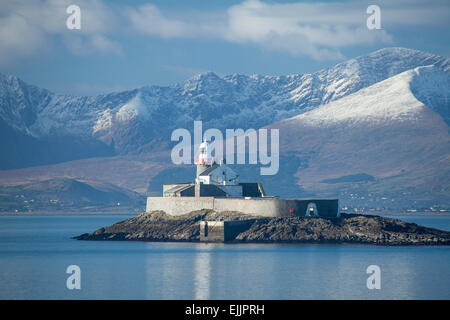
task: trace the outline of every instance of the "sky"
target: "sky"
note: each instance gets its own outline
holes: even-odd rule
[[[130,89],[147,85],[169,85],[182,82],[202,72],[212,71],[220,75],[237,73],[242,74],[280,75],[310,73],[385,47],[405,47],[450,57],[450,0],[331,1],[203,0],[176,1],[172,0],[149,1],[77,0],[0,0],[0,73],[17,76],[29,83],[60,93],[78,95],[90,95]],[[67,10],[72,4],[80,8],[80,29],[68,29],[67,20],[74,22]],[[369,5],[377,5],[380,10],[379,29],[369,29],[366,21],[373,18],[373,11],[367,12]]]

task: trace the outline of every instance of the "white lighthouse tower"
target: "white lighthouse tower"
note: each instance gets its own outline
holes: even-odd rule
[[[199,183],[199,178],[202,173],[212,166],[215,162],[215,158],[211,157],[209,149],[209,143],[205,140],[200,144],[199,149],[199,153],[198,158],[195,158],[195,163],[197,167],[196,176],[196,183]]]
[[[225,164],[221,158],[220,164],[216,163],[216,159],[212,157],[209,143],[205,141],[199,145],[199,156],[194,160],[197,167],[197,171],[195,183],[198,185],[213,185],[220,186],[225,192],[234,196],[242,194],[242,186],[239,185],[237,173]]]

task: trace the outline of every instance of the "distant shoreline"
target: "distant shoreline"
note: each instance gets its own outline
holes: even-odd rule
[[[129,210],[127,211],[101,210],[95,211],[85,210],[87,211],[79,210],[73,210],[65,211],[67,210],[49,211],[42,211],[38,211],[26,212],[0,212],[0,216],[38,216],[61,215],[131,215],[129,216],[138,215],[145,212],[143,210],[133,211]],[[362,213],[358,213],[359,215],[372,216],[370,215],[387,216],[446,216],[450,217],[450,212],[436,212],[418,211],[416,212],[380,212]]]
[[[57,211],[49,212],[45,211],[37,211],[33,212],[0,212],[0,216],[66,216],[81,215],[85,216],[104,215],[125,215],[134,216],[143,212],[141,211],[134,212],[128,211],[123,212],[113,211]]]

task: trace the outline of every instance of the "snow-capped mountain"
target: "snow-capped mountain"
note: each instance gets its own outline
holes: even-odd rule
[[[436,200],[436,194],[440,194],[440,200],[449,203],[450,199],[450,187],[448,182],[450,171],[450,137],[448,123],[450,100],[450,77],[448,73],[433,65],[409,70],[305,113],[273,124],[268,127],[280,129],[280,153],[294,155],[288,165],[293,167],[298,184],[307,190],[325,195],[339,194],[340,198],[364,203],[383,198],[387,201],[404,201],[403,205],[409,204],[413,207],[411,199],[428,200],[431,206]],[[355,178],[360,183],[355,187]]]
[[[149,86],[123,92],[87,97],[60,95],[27,84],[15,77],[0,75],[0,169],[39,166],[12,171],[0,171],[0,181],[10,184],[38,179],[65,177],[104,181],[140,192],[159,192],[168,179],[190,179],[194,169],[174,167],[170,162],[170,135],[174,128],[192,129],[194,120],[202,120],[204,128],[257,128],[265,126],[280,129],[280,170],[276,176],[259,176],[259,170],[247,165],[237,168],[244,180],[263,182],[268,192],[282,196],[339,196],[345,204],[392,207],[421,205],[430,206],[436,203],[449,203],[450,147],[449,129],[450,117],[450,59],[410,49],[389,47],[311,74],[279,76],[258,76],[230,75],[221,77],[211,72],[199,75],[182,83],[167,87]],[[38,165],[56,163],[50,166]]]
[[[430,108],[439,113],[445,121],[449,120],[450,94],[450,74],[432,65],[412,69],[384,80],[338,100],[318,107],[311,111],[296,116],[283,122],[300,121],[304,120],[301,126],[312,126],[323,128],[339,123],[344,123],[346,128],[350,128],[356,125],[373,125],[377,123],[387,124],[404,121],[418,121],[421,113]]]
[[[41,142],[59,137],[64,141],[57,144],[59,149],[69,145],[71,141],[92,146],[92,150],[86,151],[85,156],[96,156],[99,149],[104,156],[114,152],[121,154],[167,148],[170,141],[170,133],[176,128],[192,128],[193,120],[203,120],[204,127],[227,128],[258,128],[308,111],[356,92],[361,89],[405,71],[422,66],[433,65],[448,75],[450,67],[449,59],[418,51],[401,48],[387,48],[339,64],[334,67],[309,74],[278,76],[248,76],[235,74],[221,77],[211,72],[199,75],[182,83],[167,87],[149,86],[129,91],[89,97],[79,97],[57,94],[26,84],[16,77],[0,75],[0,118],[4,126],[9,127],[8,135],[17,134],[24,139]],[[433,96],[428,99],[437,99],[436,104],[440,103],[440,99]],[[70,149],[65,160],[70,159]]]

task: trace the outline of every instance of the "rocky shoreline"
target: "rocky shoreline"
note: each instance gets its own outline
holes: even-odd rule
[[[232,242],[251,243],[337,243],[381,245],[389,246],[408,245],[450,245],[450,232],[426,227],[391,218],[370,215],[342,214],[340,218],[304,217],[295,216],[278,218],[256,217],[237,212],[215,212],[211,210],[202,210],[179,216],[171,216],[161,211],[156,211],[144,213],[90,233],[86,233],[73,238],[80,240],[144,241],[163,242],[200,242],[200,220],[217,221],[254,220],[246,230],[238,234]]]

